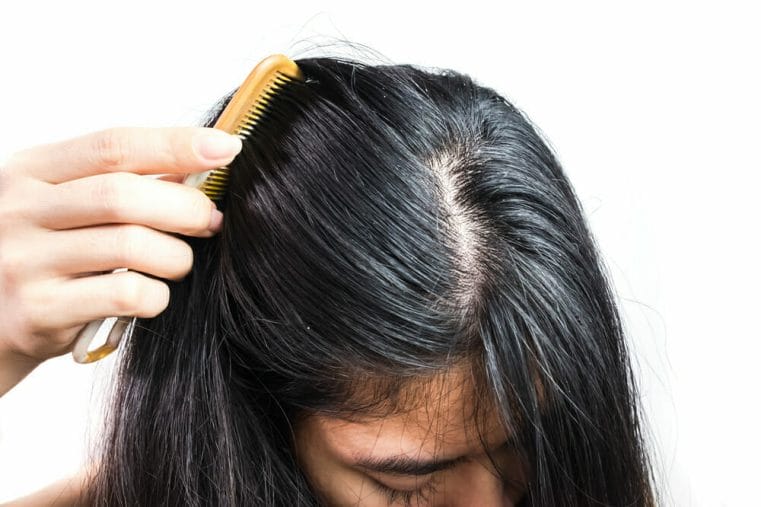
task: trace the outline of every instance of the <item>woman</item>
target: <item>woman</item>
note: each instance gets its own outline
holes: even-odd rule
[[[142,321],[125,346],[98,463],[93,469],[82,497],[91,505],[486,505],[655,505],[651,476],[641,436],[636,395],[616,306],[577,199],[556,159],[524,115],[498,94],[453,71],[429,72],[409,66],[371,66],[352,61],[321,58],[296,61],[307,78],[267,120],[267,128],[245,142],[231,169],[223,230],[213,238],[186,238],[194,250],[191,274],[171,286],[170,306],[155,319]],[[206,125],[212,125],[223,101]]]

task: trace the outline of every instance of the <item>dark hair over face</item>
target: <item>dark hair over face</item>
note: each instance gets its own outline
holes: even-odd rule
[[[497,93],[454,71],[430,72],[406,65],[372,66],[331,57],[297,60],[307,79],[270,112],[264,128],[245,141],[243,151],[232,164],[223,231],[212,239],[187,238],[196,253],[192,273],[172,288],[170,307],[155,319],[143,320],[125,346],[97,473],[93,479],[90,500],[97,505],[311,505],[317,502],[293,455],[292,426],[302,413],[345,415],[393,412],[403,385],[461,364],[470,365],[482,396],[498,407],[500,417],[517,439],[531,474],[527,497],[532,505],[654,505],[651,480],[640,432],[635,390],[616,306],[576,196],[554,156],[523,114]],[[220,103],[206,125],[211,125],[232,93]]]

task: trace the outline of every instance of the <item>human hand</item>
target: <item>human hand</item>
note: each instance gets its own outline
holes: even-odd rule
[[[0,359],[10,357],[32,365],[69,352],[78,333],[89,321],[112,316],[156,317],[169,303],[169,285],[141,273],[178,281],[191,270],[193,259],[191,246],[169,232],[206,238],[218,232],[222,219],[213,202],[196,188],[180,184],[187,173],[200,172],[228,164],[242,148],[240,140],[217,129],[188,127],[170,128],[132,128],[121,127],[96,132],[68,140],[29,148],[10,155],[0,169]],[[0,395],[4,383],[13,385],[17,380],[0,379]],[[141,176],[149,174],[164,174],[159,178]],[[130,269],[112,274],[117,267]]]

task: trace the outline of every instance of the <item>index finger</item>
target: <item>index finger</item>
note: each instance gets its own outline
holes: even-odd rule
[[[51,183],[59,183],[102,173],[117,172],[131,172],[139,174],[184,174],[203,171],[226,165],[240,152],[242,145],[241,139],[219,129],[200,127],[163,127],[157,128],[135,127],[116,127],[57,142],[37,146],[16,152],[6,160],[6,168]]]

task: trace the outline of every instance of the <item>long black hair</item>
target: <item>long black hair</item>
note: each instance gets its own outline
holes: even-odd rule
[[[142,319],[124,346],[99,458],[86,500],[94,505],[287,506],[319,504],[293,454],[293,422],[304,413],[346,414],[381,407],[410,380],[424,378],[467,360],[477,374],[481,393],[495,401],[504,424],[515,434],[529,469],[527,504],[546,506],[585,505],[655,505],[652,477],[642,439],[636,390],[615,300],[577,197],[557,160],[525,115],[498,93],[460,73],[400,65],[371,65],[347,59],[325,57],[296,60],[306,78],[284,101],[281,113],[271,110],[266,127],[247,139],[231,170],[223,230],[211,239],[187,238],[195,253],[192,273],[171,287],[170,306],[155,319]],[[357,378],[375,379],[372,401],[356,394]],[[206,125],[211,126],[232,92],[213,109]]]

